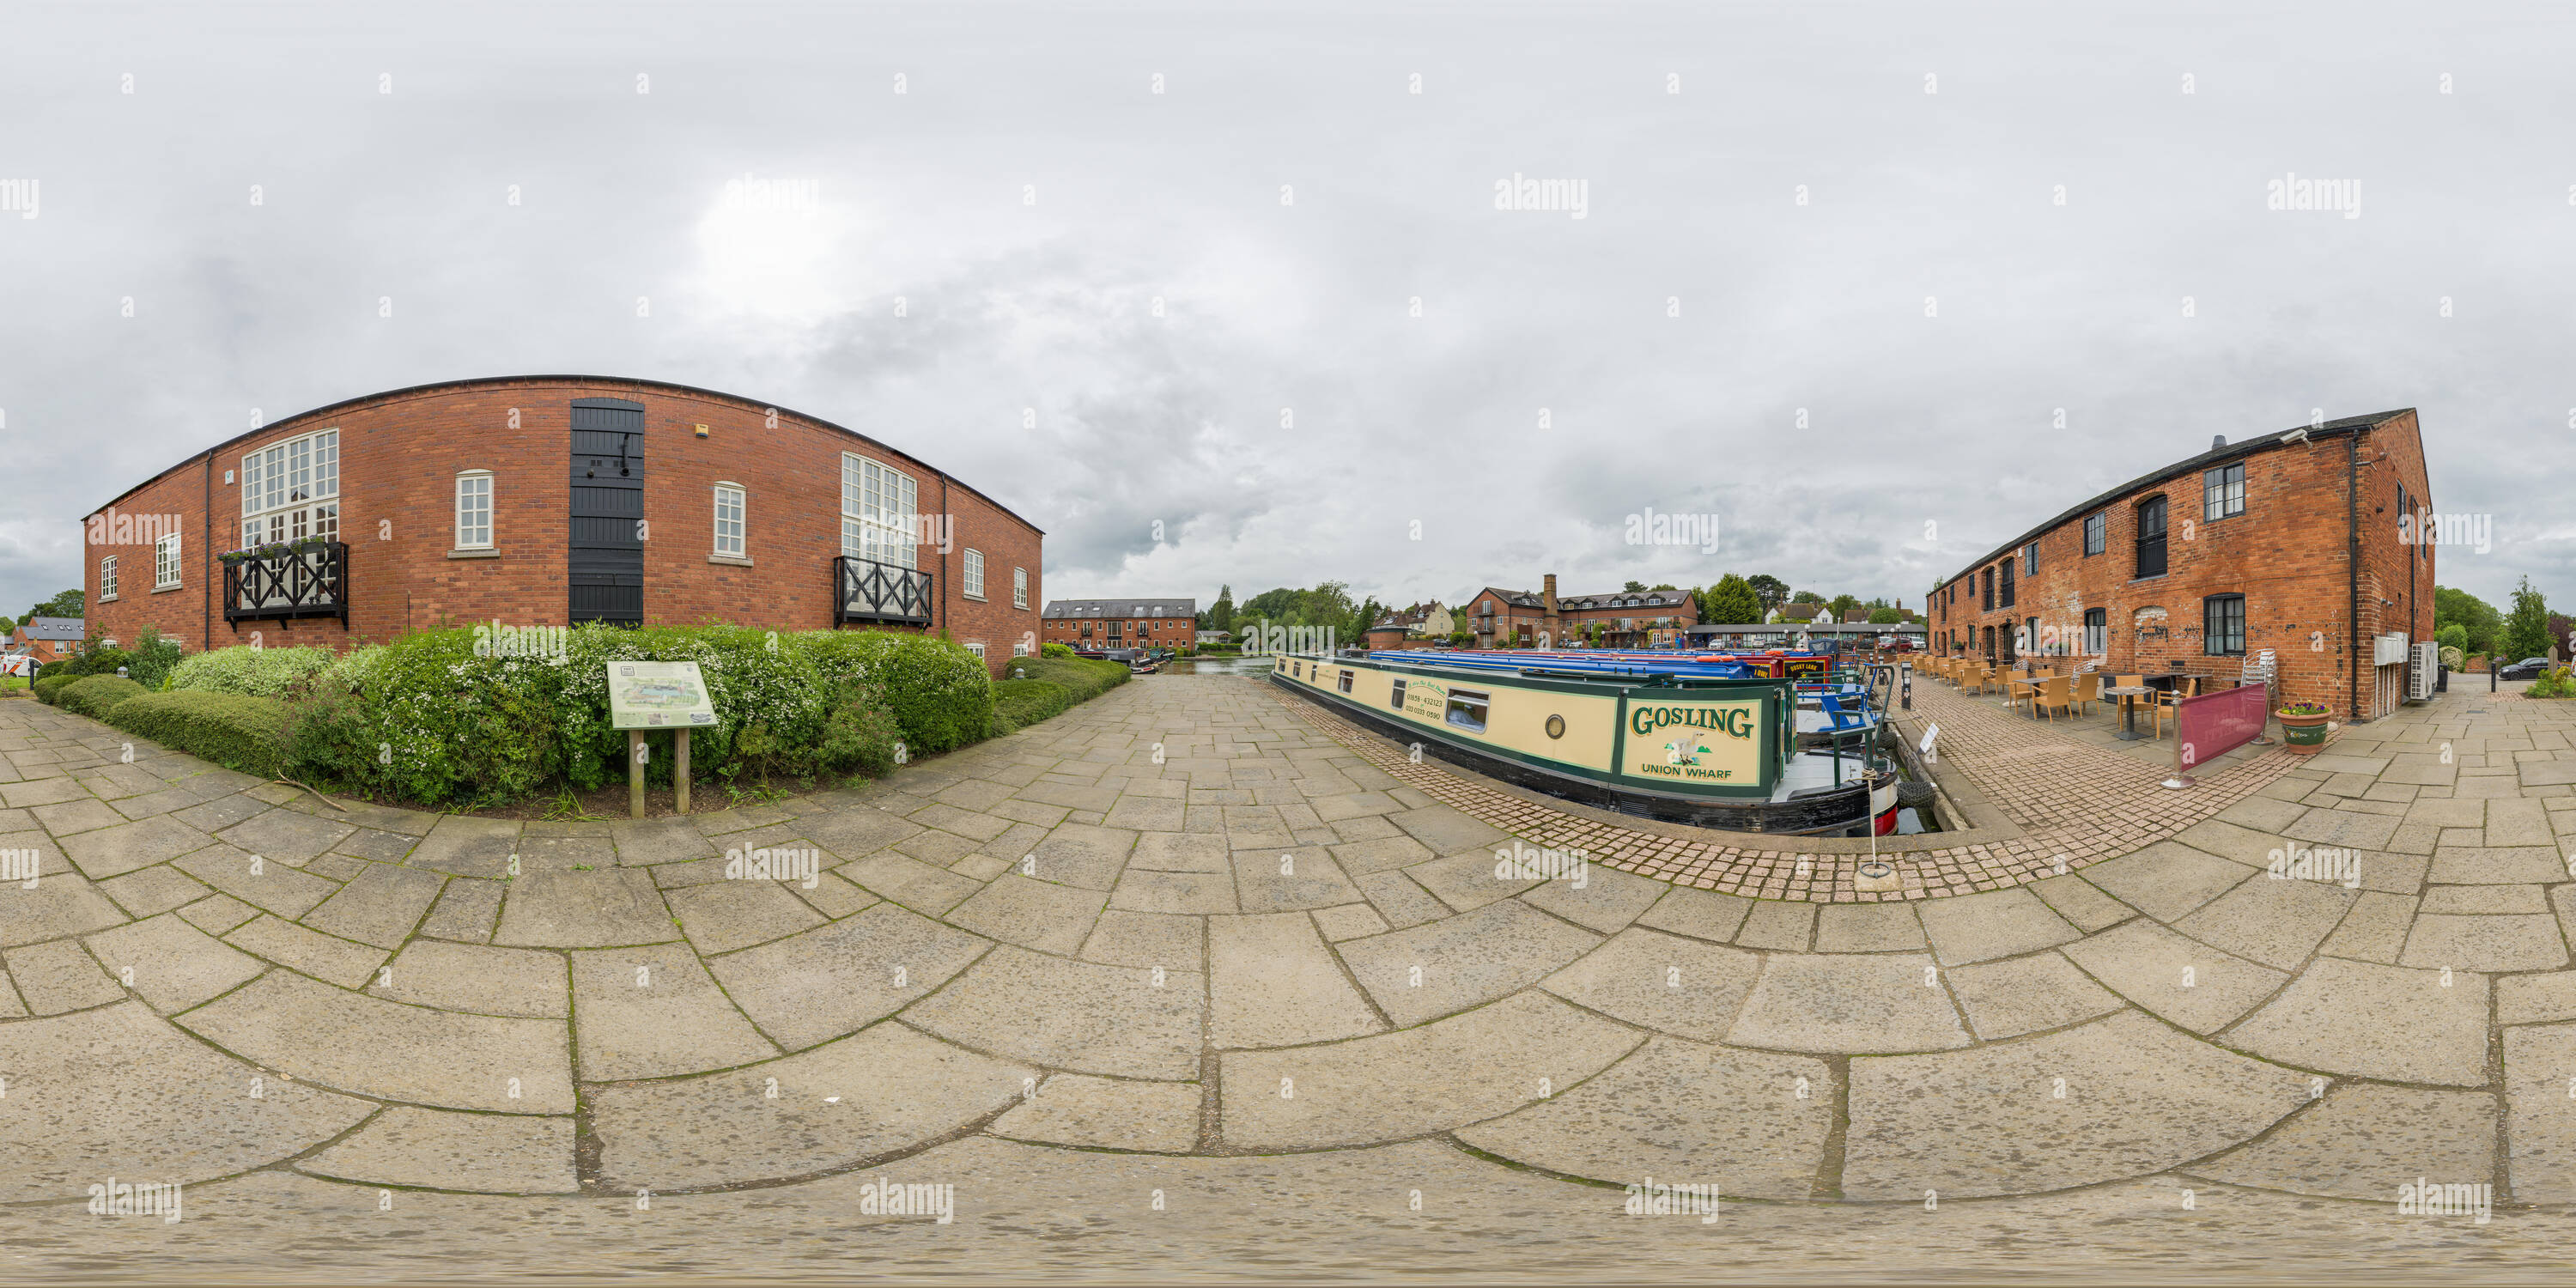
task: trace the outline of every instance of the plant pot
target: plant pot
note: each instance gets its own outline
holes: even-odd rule
[[[2331,718],[2330,713],[2296,714],[2279,711],[2275,716],[2283,727],[2284,743],[2294,755],[2313,755],[2323,747]]]

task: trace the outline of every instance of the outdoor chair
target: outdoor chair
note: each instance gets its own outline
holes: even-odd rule
[[[2054,718],[2053,711],[2064,710],[2072,717],[2070,679],[2062,676],[2051,676],[2041,683],[2034,699],[2040,712],[2053,722]]]
[[[2156,737],[2161,738],[2163,725],[2169,713],[2177,713],[2180,702],[2196,695],[2199,682],[2197,677],[2186,676],[2176,680],[2173,688],[2155,696],[2153,703],[2155,710]]]
[[[2102,677],[2098,672],[2086,671],[2072,678],[2068,701],[2082,709],[2089,716],[2092,703],[2099,700]]]

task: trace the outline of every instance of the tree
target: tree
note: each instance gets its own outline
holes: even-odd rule
[[[2463,627],[2467,638],[2463,651],[2473,654],[2491,654],[2495,651],[2502,624],[2501,616],[2494,607],[2465,590],[2436,586],[2435,595],[2437,636],[2441,627],[2453,624]]]
[[[2508,661],[2537,656],[2546,656],[2549,649],[2548,613],[2543,596],[2532,588],[2526,574],[2513,594],[2514,606],[2503,627],[2502,651]]]
[[[1872,611],[1868,619],[1870,624],[1879,625],[1899,624],[1903,620],[1900,612],[1892,607],[1880,606]]]
[[[17,624],[14,620],[4,616],[0,616],[0,637],[4,637],[13,632]]]
[[[1221,585],[1220,593],[1206,614],[1209,629],[1219,631],[1231,631],[1234,625],[1235,607],[1231,593],[1230,584]]]
[[[1730,572],[1702,595],[1703,621],[1715,624],[1732,625],[1760,622],[1762,615],[1762,608],[1758,597],[1746,579]]]
[[[49,617],[84,618],[85,591],[77,588],[63,590],[50,599],[31,608],[26,617],[44,616]]]
[[[1791,595],[1788,602],[1797,603],[1811,603],[1822,604],[1828,602],[1823,596],[1816,592],[1801,590]]]
[[[1657,592],[1678,590],[1679,588],[1673,584],[1668,582],[1663,582],[1647,588],[1648,590]]]
[[[1833,621],[1840,622],[1849,610],[1860,606],[1860,601],[1854,595],[1844,594],[1836,597],[1828,603],[1832,613]]]
[[[1746,579],[1747,583],[1754,592],[1765,616],[1788,600],[1790,588],[1784,581],[1767,574],[1758,574]]]
[[[1635,580],[1629,580],[1624,583],[1623,592],[1631,594],[1643,592],[1647,589],[1643,583]]]

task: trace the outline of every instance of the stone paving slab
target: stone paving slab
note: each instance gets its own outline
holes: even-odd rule
[[[580,1191],[574,1160],[575,1128],[573,1118],[467,1113],[391,1105],[350,1136],[299,1162],[299,1169],[318,1175],[368,1183],[485,1193],[566,1194]]]
[[[681,928],[675,923],[648,874],[621,870],[529,872],[510,882],[493,943],[509,946],[568,948],[598,948],[671,942],[681,937]]]
[[[2065,955],[2101,983],[2147,1011],[2204,1036],[2216,1033],[2274,995],[2291,976],[2237,957],[2150,922],[2131,922],[2098,936],[2065,947]]]
[[[2489,981],[2483,974],[2454,971],[2444,983],[2444,973],[2321,957],[2273,1000],[2224,1036],[2228,1045],[2295,1067],[2394,1081],[2451,1086],[2487,1084]]]
[[[239,900],[289,920],[299,918],[341,888],[337,884],[286,865],[221,844],[212,844],[177,858],[173,865],[193,878]]]
[[[198,1005],[258,976],[266,965],[172,915],[164,914],[91,936],[84,942],[98,962],[157,1011],[167,1014]]]
[[[1933,958],[1926,954],[1773,954],[1768,955],[1747,1004],[1725,1038],[1728,1045],[1795,1051],[1838,1053],[1924,1051],[1968,1046],[1970,1040],[1939,978]]]
[[[293,1078],[368,1096],[433,1106],[510,1113],[565,1114],[573,1111],[569,1038],[562,1024],[542,1020],[476,1016],[399,1003],[344,991],[288,972],[271,971],[251,984],[179,1017],[177,1022],[219,1047]]]
[[[1197,1146],[1203,1089],[1192,1083],[1146,1082],[1102,1078],[1076,1074],[1054,1074],[1040,1083],[1035,1093],[1004,1113],[989,1129],[996,1135],[1026,1141],[1081,1147],[1176,1154],[1193,1152]]]
[[[2022,957],[1956,968],[1948,972],[1949,985],[1978,1038],[1990,1042],[2088,1021],[2122,1008],[2121,998],[2097,984],[2060,953],[2044,952]]]
[[[1007,945],[995,949],[951,984],[901,1013],[907,1022],[934,1035],[999,1057],[1070,1071],[1133,1078],[1192,1080],[1199,1076],[1205,1006],[1204,976],[1165,970],[1158,985],[1152,970],[1070,961]]]
[[[567,1019],[571,1010],[566,959],[559,953],[527,949],[503,948],[420,939],[409,943],[389,964],[389,978],[369,983],[368,991],[381,997],[440,1009],[503,1016]]]
[[[1278,1047],[1346,1038],[1384,1031],[1388,1026],[1351,982],[1307,914],[1294,912],[1212,917],[1208,922],[1210,1008],[1209,1041],[1220,1048]]]
[[[729,1001],[694,953],[681,943],[573,952],[569,961],[580,1076],[585,1082],[680,1076],[751,1063],[780,1054]]]
[[[39,876],[36,890],[26,890],[21,882],[0,883],[0,949],[90,933],[121,924],[127,918],[91,883],[75,874]]]
[[[2495,1174],[2498,1104],[2495,1094],[2484,1091],[2446,1091],[2368,1083],[2343,1084],[2260,1140],[2189,1168],[2193,1173],[2229,1183],[2313,1195],[2380,1202],[2394,1201],[2398,1185],[2422,1178],[2486,1178]]]
[[[1705,1042],[1720,1041],[1734,1021],[1760,972],[1761,955],[1633,926],[1546,978],[1541,986],[1566,1000],[1627,1022]]]
[[[2576,1101],[2568,1092],[2576,1083],[2576,1022],[2503,1028],[2504,1087],[2508,1101],[2509,1178],[2514,1199],[2528,1203],[2563,1204],[2576,1202]]]
[[[1359,985],[1398,1028],[1407,1027],[1498,998],[1532,984],[1593,948],[1602,938],[1509,899],[1419,927],[1337,945],[1336,949]]]

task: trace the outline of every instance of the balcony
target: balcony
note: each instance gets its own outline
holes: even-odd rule
[[[337,617],[345,630],[348,620],[348,545],[337,541],[307,541],[285,546],[270,546],[222,557],[224,614],[228,622],[326,617]]]
[[[932,573],[845,555],[835,559],[835,626],[845,623],[891,624],[927,627],[932,622]]]

